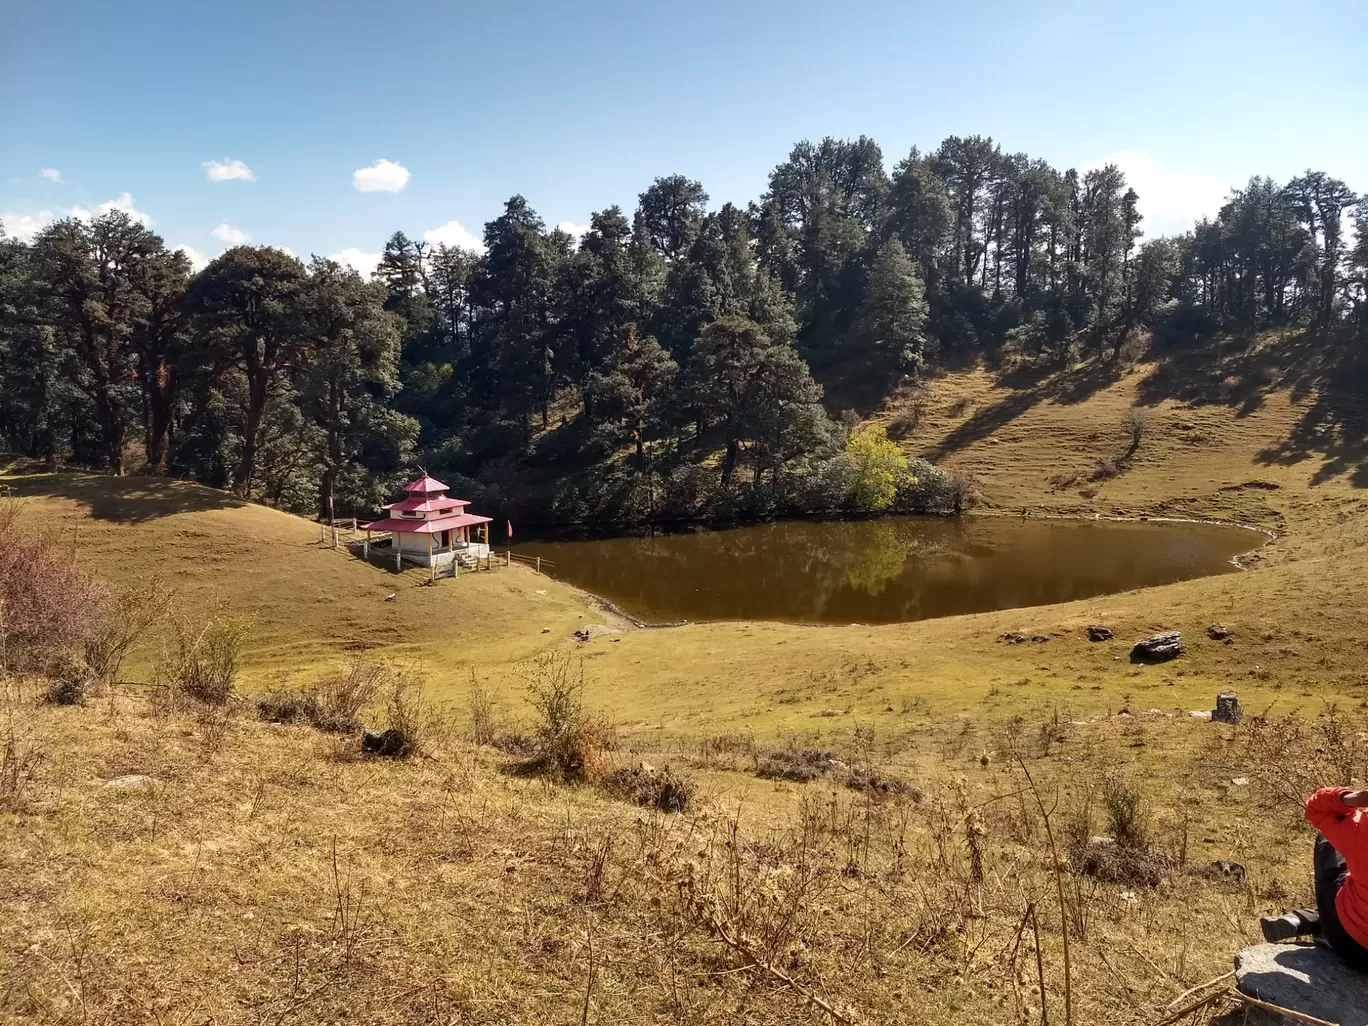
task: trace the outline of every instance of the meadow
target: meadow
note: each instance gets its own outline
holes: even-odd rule
[[[182,481],[9,470],[22,521],[60,541],[81,565],[126,588],[165,581],[183,613],[244,616],[250,624],[234,717],[155,697],[160,638],[152,631],[125,664],[124,682],[76,707],[38,706],[39,683],[11,678],[5,689],[6,770],[0,773],[0,1015],[20,1022],[267,1022],[486,1023],[597,1022],[1042,1022],[1158,1022],[1187,991],[1228,971],[1233,952],[1257,936],[1257,916],[1308,899],[1310,834],[1298,824],[1296,796],[1314,782],[1365,774],[1364,578],[1368,565],[1362,410],[1350,380],[1316,365],[1297,336],[1270,336],[1193,360],[950,372],[890,404],[881,419],[913,424],[904,447],[980,480],[984,515],[1209,518],[1253,527],[1248,571],[1078,602],[876,627],[727,623],[640,630],[583,594],[517,565],[429,584],[425,571],[394,572],[321,542],[318,525]],[[252,695],[311,685],[356,660],[394,664],[421,679],[432,726],[419,759],[362,760],[354,739],[255,719]],[[521,771],[526,755],[504,738],[536,734],[529,696],[551,660],[582,680],[585,714],[604,720],[601,770],[669,771],[689,781],[688,809],[675,813]],[[1130,661],[1131,643],[1158,630],[1182,630],[1185,655],[1157,666]],[[1239,728],[1195,718],[1224,688],[1237,690],[1249,716]],[[1099,623],[1116,637],[1093,643],[1085,628]]]

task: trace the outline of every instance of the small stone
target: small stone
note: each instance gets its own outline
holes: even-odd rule
[[[1233,778],[1230,783],[1233,786],[1241,787],[1246,786],[1250,783],[1249,777],[1244,776]]]
[[[1212,717],[1211,711],[1205,710],[1193,710],[1188,713],[1189,717],[1196,719],[1209,721]]]
[[[1229,626],[1222,624],[1212,624],[1206,628],[1206,634],[1211,640],[1223,641],[1234,637],[1234,630]]]
[[[149,776],[137,774],[130,774],[109,779],[102,785],[106,788],[121,789],[144,789],[156,786],[156,780]]]
[[[1133,646],[1131,654],[1133,661],[1154,662],[1166,661],[1177,657],[1184,652],[1180,631],[1171,631],[1157,634],[1140,640]]]
[[[1368,1026],[1368,976],[1349,969],[1333,951],[1313,945],[1264,944],[1241,950],[1235,957],[1236,986],[1239,992],[1299,1013],[1344,1026]],[[1285,1023],[1292,1021],[1280,1016],[1268,1022]]]
[[[546,634],[551,633],[551,627],[544,627],[540,630],[542,634]]]
[[[1216,707],[1211,714],[1212,721],[1234,724],[1239,724],[1243,716],[1243,710],[1235,691],[1222,691],[1217,695]]]
[[[1001,635],[997,639],[999,643],[1015,645],[1025,643],[1027,640],[1026,636],[1017,632],[1008,632]]]
[[[1246,878],[1246,869],[1242,864],[1229,860],[1221,859],[1212,862],[1205,866],[1192,870],[1191,876],[1211,880],[1227,881],[1237,886],[1243,886]]]
[[[1086,628],[1087,635],[1090,641],[1095,642],[1104,642],[1114,639],[1114,634],[1108,627],[1101,625],[1091,625]]]

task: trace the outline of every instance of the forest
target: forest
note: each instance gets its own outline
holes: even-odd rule
[[[619,523],[869,510],[958,510],[974,501],[974,484],[916,460],[908,471],[896,443],[860,421],[940,367],[1010,358],[1048,368],[1083,359],[1122,361],[1131,344],[1182,349],[1279,326],[1303,328],[1329,344],[1368,338],[1368,201],[1325,172],[1309,171],[1284,183],[1257,176],[1183,236],[1145,239],[1137,194],[1113,164],[1079,174],[971,135],[889,164],[873,139],[801,141],[771,173],[766,192],[743,209],[730,202],[712,210],[703,184],[675,174],[654,180],[629,212],[616,205],[595,213],[582,239],[550,229],[520,194],[483,228],[483,253],[427,244],[395,232],[372,279],[322,257],[305,263],[279,248],[230,248],[199,271],[153,232],[121,212],[52,223],[27,243],[0,234],[0,430],[9,451],[50,465],[187,477],[299,513],[367,516],[421,465],[487,513],[546,523]]]

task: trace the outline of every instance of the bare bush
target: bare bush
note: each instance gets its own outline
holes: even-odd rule
[[[1088,475],[1088,480],[1095,483],[1110,480],[1120,475],[1122,469],[1115,460],[1103,459],[1097,461]]]
[[[972,397],[966,394],[962,394],[954,399],[947,410],[950,417],[958,417],[963,416],[972,405],[974,401]]]
[[[109,616],[109,596],[105,587],[75,564],[75,548],[58,540],[55,536],[23,530],[18,506],[0,509],[0,669],[43,674],[78,654],[104,628]]]
[[[198,621],[184,614],[173,617],[170,641],[164,648],[158,671],[159,678],[175,692],[205,704],[218,705],[227,701],[234,695],[241,654],[249,633],[249,627],[243,619],[220,613],[214,613]]]
[[[887,427],[887,437],[894,440],[900,440],[910,437],[920,427],[926,411],[926,403],[922,400],[916,400],[893,416]]]
[[[360,713],[371,704],[387,689],[392,690],[400,683],[398,671],[382,664],[355,660],[346,665],[343,671],[318,683],[311,692],[316,708],[312,723],[321,730],[337,733],[349,733],[360,729]]]
[[[487,686],[476,677],[472,668],[470,690],[468,696],[468,708],[471,720],[472,739],[476,745],[491,745],[499,734],[499,727],[494,698]]]
[[[389,694],[386,708],[387,728],[384,734],[389,739],[386,754],[406,758],[428,753],[446,732],[446,722],[439,708],[423,695],[421,678],[416,670],[389,670]]]
[[[568,655],[551,654],[538,658],[528,669],[527,692],[536,715],[534,734],[537,750],[527,769],[565,781],[582,782],[598,779],[605,770],[602,754],[611,741],[611,732],[606,722],[586,711],[583,704],[584,677],[582,662],[577,669]]]
[[[1143,441],[1152,432],[1153,424],[1153,418],[1149,410],[1142,407],[1131,407],[1124,416],[1122,422],[1123,431],[1128,440],[1128,448],[1127,455],[1132,455],[1139,449]]]
[[[83,655],[92,683],[101,686],[114,682],[119,676],[125,659],[132,648],[149,630],[168,613],[173,593],[157,579],[148,584],[112,591],[109,596],[108,613],[85,641]]]
[[[46,746],[36,739],[21,737],[16,733],[12,720],[7,726],[0,744],[0,809],[14,809],[20,802],[26,790],[32,782],[38,769],[47,757]]]
[[[607,773],[601,781],[603,789],[610,794],[646,807],[652,807],[664,812],[682,812],[687,810],[693,799],[696,789],[695,783],[690,779],[677,775],[668,767],[658,772],[644,764],[639,766],[621,768]]]
[[[1148,808],[1143,794],[1139,787],[1119,771],[1113,771],[1104,777],[1102,788],[1102,798],[1111,835],[1120,847],[1132,849],[1145,849],[1148,843]]]
[[[982,492],[977,478],[968,473],[954,473],[950,475],[949,486],[949,497],[954,514],[960,514],[977,506],[982,500]]]
[[[271,691],[257,696],[255,704],[259,718],[268,722],[287,724],[298,722],[312,724],[316,721],[318,713],[317,701],[313,695],[306,691],[293,690]]]
[[[1254,781],[1258,792],[1267,804],[1283,809],[1300,819],[1306,799],[1316,788],[1333,784],[1346,785],[1368,779],[1368,746],[1360,740],[1368,731],[1368,716],[1348,714],[1331,703],[1310,722],[1294,712],[1281,717],[1247,716],[1236,734],[1241,769]]]

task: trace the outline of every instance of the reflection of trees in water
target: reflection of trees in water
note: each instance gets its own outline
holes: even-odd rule
[[[1249,547],[1245,533],[1149,524],[1089,524],[985,518],[942,519],[905,517],[853,522],[779,523],[716,531],[527,547],[556,561],[556,574],[647,619],[773,618],[798,621],[889,622],[1062,601],[1218,572],[1229,557]]]

